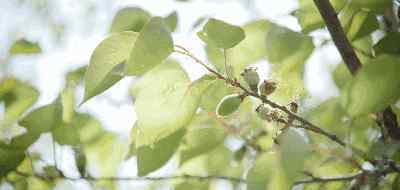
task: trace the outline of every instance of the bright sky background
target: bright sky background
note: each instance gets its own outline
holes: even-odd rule
[[[106,37],[112,18],[116,11],[125,6],[138,6],[150,12],[154,15],[165,16],[176,9],[179,17],[178,30],[174,37],[175,42],[186,47],[205,61],[205,55],[202,48],[203,44],[191,29],[192,24],[200,17],[209,16],[239,25],[256,18],[265,18],[288,27],[299,32],[300,28],[294,17],[287,15],[297,7],[297,0],[194,0],[190,3],[186,3],[168,0],[48,0],[48,10],[42,10],[39,15],[32,11],[34,6],[30,0],[25,0],[22,6],[16,2],[23,0],[0,0],[0,61],[5,58],[8,48],[15,39],[25,37],[33,41],[39,41],[43,50],[42,54],[35,56],[21,56],[12,59],[9,71],[24,80],[30,81],[42,92],[37,106],[47,104],[53,101],[58,95],[64,84],[64,75],[75,68],[87,64],[94,48]],[[134,109],[127,93],[129,85],[132,79],[126,78],[103,94],[94,98],[79,108],[80,111],[93,113],[103,124],[106,129],[119,133],[123,138],[127,137],[135,119]],[[314,52],[306,64],[305,79],[307,88],[311,95],[308,102],[320,102],[329,97],[338,95],[338,92],[331,79],[329,73],[339,61],[339,56],[332,44]],[[201,67],[191,64],[189,59],[178,57],[184,64],[193,78],[199,77],[204,71]],[[65,24],[63,38],[56,40],[49,27],[58,23]],[[260,64],[261,71],[268,71],[268,64],[264,62]],[[79,89],[78,96],[83,97],[83,89]],[[121,174],[132,174],[124,169]],[[129,168],[135,167],[131,163],[127,163]],[[315,33],[314,35],[325,36],[325,34]],[[44,0],[36,0],[36,2],[47,2]],[[249,6],[244,5],[249,2]]]

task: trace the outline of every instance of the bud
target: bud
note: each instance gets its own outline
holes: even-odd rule
[[[260,86],[260,94],[264,96],[267,96],[273,93],[277,87],[277,84],[275,82],[268,80],[264,80],[264,81]]]
[[[271,119],[269,115],[270,114],[270,110],[266,105],[262,104],[260,105],[256,108],[256,112],[259,117],[263,120],[271,121]]]
[[[289,105],[289,110],[294,113],[297,113],[298,111],[298,107],[299,107],[297,103],[295,102],[291,102]]]
[[[258,73],[256,72],[256,68],[252,67],[248,68],[246,68],[241,74],[245,81],[249,86],[252,91],[257,92],[258,86],[258,84],[260,80]]]
[[[238,94],[233,94],[224,97],[217,106],[216,111],[217,115],[220,116],[226,116],[231,114],[236,111],[239,107],[242,101],[242,99],[240,95]]]

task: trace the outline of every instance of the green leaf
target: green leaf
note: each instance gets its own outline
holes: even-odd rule
[[[87,69],[87,66],[85,65],[67,73],[66,78],[67,85],[65,86],[76,86],[82,82]]]
[[[180,161],[181,165],[192,158],[205,153],[211,151],[222,143],[223,143],[225,136],[225,132],[223,127],[219,125],[216,120],[207,114],[203,113],[195,116],[192,121],[190,125],[187,127],[187,131],[185,136],[184,136],[182,148],[180,155],[181,156]]]
[[[339,89],[343,89],[343,88],[347,82],[351,80],[353,76],[352,75],[344,63],[341,63],[341,64],[337,66],[333,73],[333,78],[336,84],[339,88]]]
[[[389,7],[391,8],[392,4],[392,0],[355,0],[351,1],[355,6],[367,9],[372,11],[376,13],[383,13],[385,9]]]
[[[137,93],[135,104],[135,110],[138,118],[137,123],[140,135],[136,142],[138,147],[145,145],[150,145],[182,128],[188,124],[191,120],[196,111],[202,95],[203,91],[207,88],[211,81],[206,78],[195,82],[191,83],[186,73],[182,69],[178,63],[170,61],[159,66],[147,73],[135,88]]]
[[[167,163],[173,155],[177,149],[184,134],[185,134],[185,130],[181,129],[157,142],[153,145],[149,146],[142,146],[137,149],[137,156],[138,176],[144,176],[158,169]],[[137,135],[141,135],[140,133]]]
[[[187,189],[194,190],[202,190],[209,189],[209,182],[205,180],[203,181],[187,181],[177,184],[174,189],[177,190],[189,190]]]
[[[302,171],[304,171],[304,163],[307,159],[307,155],[309,155],[311,150],[309,145],[306,141],[304,136],[302,136],[296,131],[292,129],[287,129],[279,135],[277,139],[279,146],[280,162],[283,169],[284,174],[286,177],[288,182],[293,182],[299,179],[302,175]]]
[[[272,74],[271,78],[277,83],[277,89],[268,97],[272,100],[282,104],[287,104],[296,97],[304,96],[306,92],[305,93],[303,78],[304,64],[311,54],[315,47],[312,41],[311,37],[298,33],[277,25],[271,25],[271,26],[266,39],[266,45],[268,49],[267,57],[270,62],[275,63],[272,68]],[[293,46],[293,41],[296,41],[297,45]]]
[[[253,166],[248,173],[246,178],[248,189],[255,190],[263,190],[267,189],[267,186],[272,179],[274,174],[276,175],[276,171],[275,171],[277,163],[277,157],[275,153],[263,153],[259,155],[258,155],[254,165]]]
[[[18,167],[18,165],[22,162],[25,157],[25,151],[24,149],[20,149],[10,148],[5,145],[1,143],[0,144],[0,178],[4,176],[9,172],[13,170]]]
[[[29,41],[25,39],[22,39],[15,41],[12,45],[9,50],[10,55],[29,54],[37,54],[42,52],[40,45],[37,43]]]
[[[394,33],[389,33],[376,44],[373,48],[374,49],[376,54],[378,55],[383,54],[395,54],[399,55],[400,53],[400,46],[398,45],[400,42],[400,33],[398,32],[392,32]]]
[[[14,127],[14,125],[17,121],[36,101],[40,93],[32,86],[26,83],[17,80],[12,78],[4,78],[0,83],[0,101],[4,101],[5,107],[5,111],[3,117],[0,121],[0,136],[3,136],[3,131],[7,131]]]
[[[350,115],[354,116],[358,116],[370,113],[381,111],[388,106],[396,102],[400,95],[400,79],[398,76],[398,71],[400,71],[399,57],[387,55],[382,55],[372,60],[361,69],[352,81],[347,84],[342,95],[342,104]]]
[[[178,16],[176,11],[175,11],[171,13],[166,17],[165,17],[164,21],[165,23],[169,28],[171,32],[174,32],[176,30],[178,21]]]
[[[235,46],[245,38],[245,33],[243,29],[237,26],[232,25],[220,20],[214,19],[210,18],[212,19],[209,19],[205,26],[204,26],[202,31],[198,32],[198,34],[199,38],[205,42],[206,44],[220,48],[227,49],[231,48]]]
[[[122,9],[117,12],[113,19],[112,24],[110,30],[111,33],[117,33],[125,31],[141,32],[140,31],[146,23],[147,23],[151,16],[150,13],[140,8],[136,7],[128,7]]]
[[[17,137],[12,139],[10,146],[22,149],[25,149],[35,142],[39,137],[43,133],[50,131],[54,127],[60,124],[62,120],[61,113],[61,108],[55,103],[40,107],[36,109],[31,112],[20,121],[19,124],[27,129],[27,132]]]
[[[273,63],[281,63],[286,59],[292,56],[298,52],[305,52],[306,55],[311,53],[306,49],[313,46],[312,38],[301,33],[295,32],[287,28],[276,25],[273,25],[269,30],[267,34],[266,40],[267,56],[268,60]]]
[[[85,89],[84,102],[106,90],[121,79],[122,79],[121,73],[116,73],[114,69],[117,69],[127,60],[132,49],[139,34],[132,32],[123,32],[121,33],[112,35],[100,43],[96,48],[91,56],[90,63],[87,69],[85,76]]]
[[[217,115],[222,116],[227,116],[231,114],[236,111],[239,107],[242,101],[242,100],[239,94],[233,94],[224,97],[217,106],[216,111]]]
[[[221,100],[224,97],[234,92],[234,88],[230,86],[227,85],[225,81],[219,80],[218,80],[213,83],[207,88],[202,96],[200,104],[200,107],[206,111],[211,112],[215,112],[218,104]]]
[[[143,28],[140,33],[130,54],[129,59],[127,63],[126,72],[129,75],[141,75],[158,65],[162,63],[173,51],[173,42],[168,26],[164,23],[164,19],[160,17],[152,17],[148,22]]]
[[[294,16],[296,16],[301,27],[303,33],[308,33],[316,29],[324,27],[324,23],[322,18],[319,13],[319,12],[313,1],[305,0],[299,0],[299,5],[300,3],[299,9],[294,12]],[[332,0],[330,1],[337,12],[338,12],[343,8],[346,3],[346,0]]]
[[[368,11],[360,10],[362,11],[360,11],[354,15],[350,26],[347,32],[347,37],[351,40],[353,40],[364,37],[364,36],[369,34],[378,29],[379,29],[379,23],[375,15]]]

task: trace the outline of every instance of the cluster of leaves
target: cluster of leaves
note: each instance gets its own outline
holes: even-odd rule
[[[305,124],[295,122],[293,118],[263,104],[263,97],[282,105],[288,105],[293,114],[297,112],[297,104],[292,104],[295,99],[301,102],[307,97],[303,79],[304,64],[316,48],[310,33],[323,27],[324,23],[312,1],[299,0],[299,9],[293,12],[303,29],[300,33],[266,20],[255,20],[241,26],[236,26],[217,19],[208,19],[197,35],[204,43],[209,65],[202,62],[182,46],[174,44],[171,34],[177,27],[177,13],[173,12],[166,17],[153,16],[145,10],[135,7],[124,8],[117,13],[110,28],[110,35],[97,46],[91,57],[89,65],[71,72],[67,75],[65,87],[53,103],[39,107],[25,113],[36,102],[39,92],[30,85],[11,77],[0,80],[0,101],[4,103],[5,110],[0,130],[1,137],[6,129],[22,127],[26,131],[0,143],[0,176],[18,189],[50,188],[59,180],[72,178],[64,175],[56,166],[47,165],[38,172],[31,163],[40,162],[40,157],[29,154],[27,150],[43,133],[50,133],[56,143],[73,147],[80,179],[115,176],[119,165],[126,159],[136,157],[139,176],[146,176],[156,171],[172,160],[179,160],[176,176],[223,176],[230,179],[244,179],[248,190],[272,189],[290,189],[301,180],[314,176],[339,176],[353,173],[359,170],[364,158],[357,157],[351,151],[363,152],[369,159],[390,159],[400,161],[398,151],[400,147],[395,141],[384,139],[374,114],[390,106],[398,113],[400,109],[394,105],[400,96],[400,59],[398,30],[388,29],[385,20],[379,20],[382,16],[386,18],[388,9],[392,10],[392,0],[332,0],[348,37],[362,61],[363,67],[353,78],[342,63],[333,71],[333,77],[341,93],[340,97],[333,98],[312,109],[300,110],[299,114],[314,124],[334,134],[348,143],[349,148],[340,147],[319,134],[297,129],[292,126]],[[116,135],[102,129],[100,122],[88,114],[76,112],[75,88],[84,80],[85,93],[83,103],[103,92],[125,77],[136,76],[139,80],[134,82],[130,90],[137,118],[131,133],[130,143],[122,142]],[[173,52],[192,58],[193,64],[202,64],[210,73],[192,82],[180,63],[169,57]],[[213,180],[187,180],[183,177],[171,182],[175,189],[217,189]],[[360,184],[365,188],[389,189],[398,186],[400,177],[397,173],[370,179],[370,183]],[[308,189],[342,189],[356,184],[357,178],[330,183],[300,184],[297,188]],[[271,79],[261,82],[256,70],[248,66],[262,60],[267,60],[272,66]],[[10,50],[11,54],[40,52],[39,45],[20,39]],[[116,184],[111,181],[101,181],[95,185],[116,189]],[[382,38],[377,41],[372,39],[372,32],[380,31]],[[243,185],[237,181],[232,181],[233,186]],[[233,140],[239,146],[229,146]]]

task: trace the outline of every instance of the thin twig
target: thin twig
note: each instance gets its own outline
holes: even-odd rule
[[[17,170],[15,174],[26,177],[37,177],[41,179],[46,180],[63,179],[71,181],[79,181],[83,180],[90,181],[156,181],[175,180],[179,179],[194,180],[224,180],[241,183],[246,183],[245,179],[231,177],[225,176],[202,176],[188,175],[172,176],[150,177],[93,177],[89,176],[73,177],[63,176],[55,177],[53,178],[37,174],[31,174],[23,172]]]

